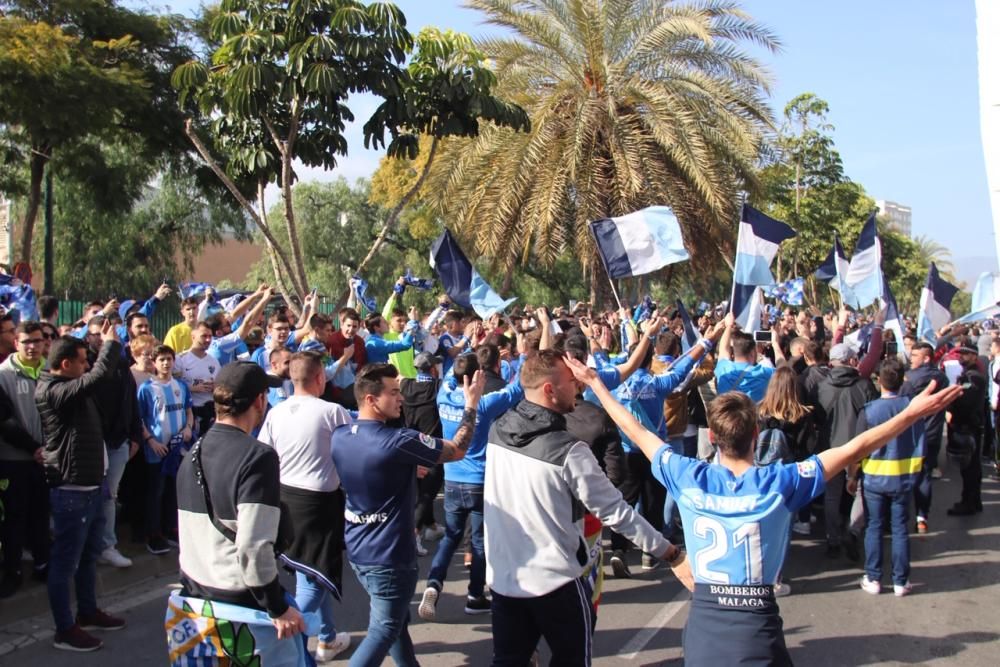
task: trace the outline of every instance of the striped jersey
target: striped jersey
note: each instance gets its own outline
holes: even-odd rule
[[[152,377],[139,387],[138,400],[140,419],[153,438],[162,444],[168,444],[174,436],[179,436],[186,425],[187,410],[192,407],[191,393],[186,383],[173,378],[167,382],[163,382]],[[154,453],[148,443],[143,443],[147,462],[156,463],[163,459]]]

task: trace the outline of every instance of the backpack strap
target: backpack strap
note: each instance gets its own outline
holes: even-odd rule
[[[199,438],[195,445],[191,449],[190,454],[196,478],[197,484],[202,488],[207,512],[210,519],[214,527],[228,540],[235,543],[236,539],[236,533],[223,524],[218,518],[214,511],[207,483],[205,479],[201,459],[201,447],[203,438]]]

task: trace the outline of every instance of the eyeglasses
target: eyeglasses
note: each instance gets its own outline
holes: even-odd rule
[[[58,338],[58,334],[43,334],[43,338],[47,340],[54,340]]]

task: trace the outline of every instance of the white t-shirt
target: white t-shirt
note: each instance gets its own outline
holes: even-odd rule
[[[309,395],[292,395],[269,411],[258,436],[259,441],[275,448],[280,460],[280,483],[287,486],[319,492],[329,492],[340,488],[340,479],[332,460],[331,447],[332,432],[337,426],[351,423],[350,416],[343,407]]]
[[[206,353],[201,359],[189,350],[177,356],[174,367],[182,379],[191,387],[195,382],[213,382],[221,369],[219,362],[215,357]],[[191,391],[193,407],[201,407],[213,400],[211,392],[197,392]]]

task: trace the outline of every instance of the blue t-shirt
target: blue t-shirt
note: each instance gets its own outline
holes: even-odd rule
[[[501,414],[520,402],[525,396],[519,381],[502,389],[482,396],[477,407],[477,417],[473,437],[468,447],[466,455],[460,460],[444,463],[444,474],[447,481],[470,484],[485,484],[486,447],[489,431],[493,421]],[[443,437],[449,440],[453,438],[458,430],[465,408],[464,392],[457,385],[454,375],[450,375],[441,385],[436,399],[439,410]]]
[[[248,349],[245,343],[235,331],[231,333],[223,336],[213,338],[206,352],[219,362],[220,367],[232,362],[244,355],[248,355]]]
[[[677,501],[683,521],[685,541],[696,583],[731,585],[774,585],[781,571],[790,535],[792,515],[826,489],[821,461],[814,456],[798,463],[754,467],[737,477],[727,468],[672,453],[668,445],[663,445],[652,460],[652,473]]]
[[[671,368],[656,376],[645,369],[640,368],[617,388],[613,390],[618,401],[625,405],[632,401],[637,402],[647,417],[649,424],[655,426],[657,435],[666,438],[666,426],[663,412],[664,402],[671,392],[683,382],[694,366],[695,361],[691,356],[681,357]],[[622,443],[625,451],[630,452],[635,448],[630,440],[623,434]]]
[[[752,366],[746,362],[737,362],[726,359],[719,359],[715,368],[715,376],[717,380],[717,390],[719,394],[734,390],[738,390],[747,394],[756,404],[763,400],[771,377],[775,371],[773,367],[757,364]]]
[[[180,443],[174,442],[172,447],[171,441],[179,438],[186,424],[187,410],[193,406],[188,384],[175,378],[165,383],[151,377],[139,387],[137,396],[140,419],[148,432],[160,443],[172,448]],[[147,441],[143,446],[146,462],[156,463],[164,459],[154,452]]]
[[[334,430],[331,440],[332,455],[345,495],[345,542],[348,559],[352,564],[396,567],[413,565],[416,561],[415,526],[416,465],[431,466],[437,463],[443,446],[443,441],[411,429],[390,427],[379,421],[361,419],[354,424],[341,426]]]

